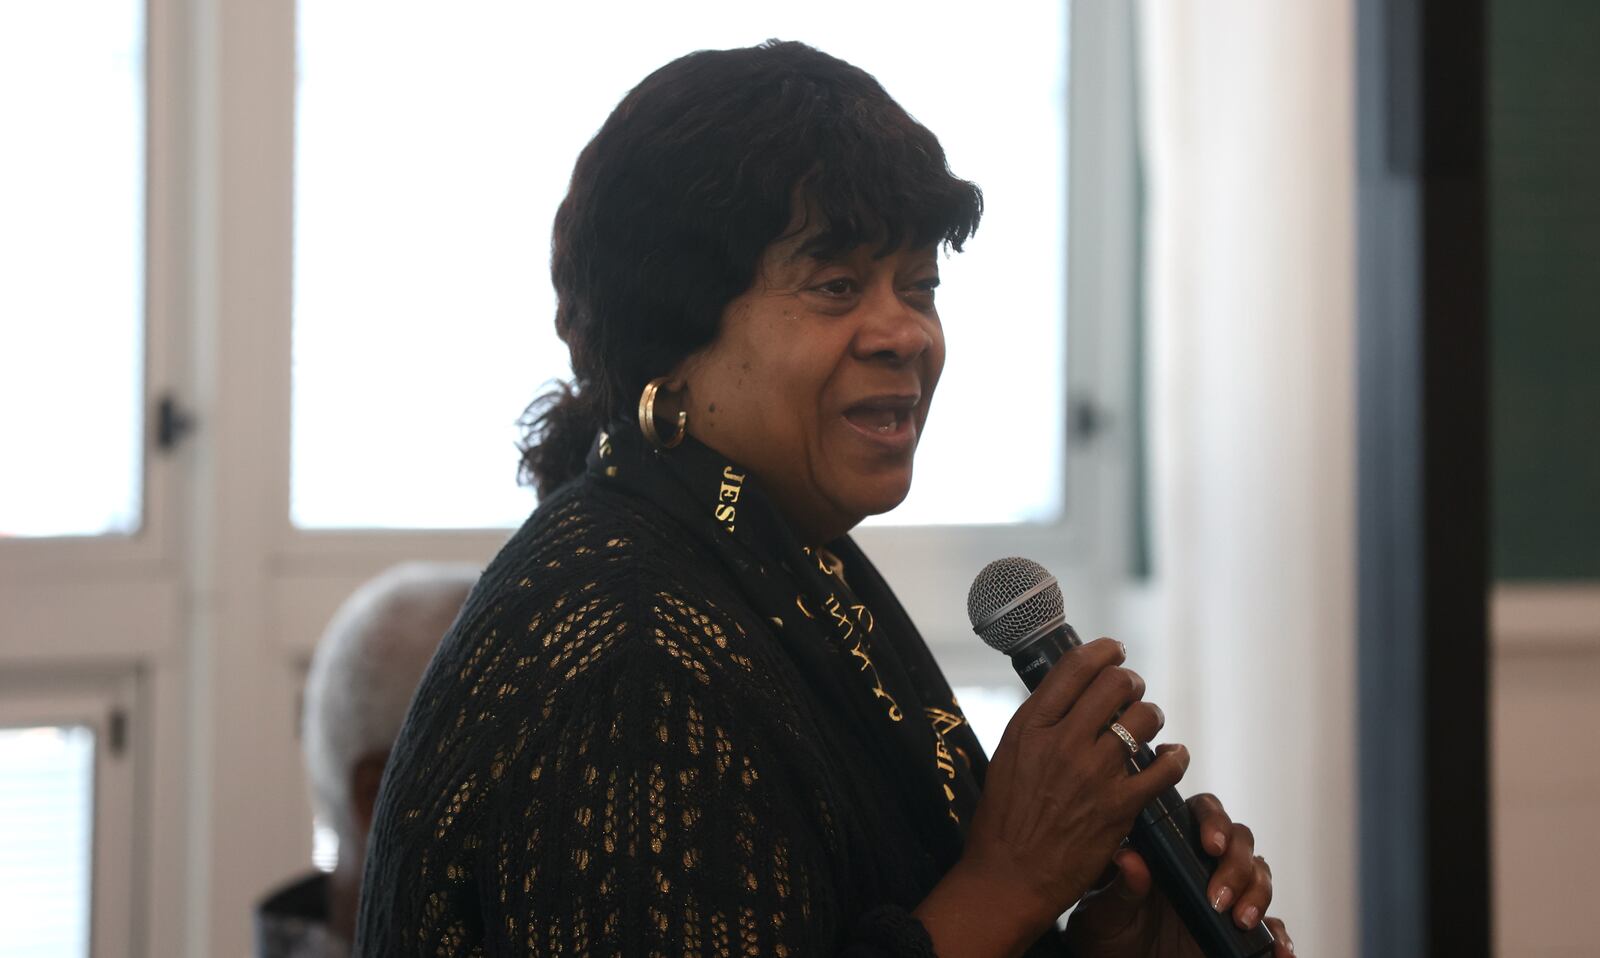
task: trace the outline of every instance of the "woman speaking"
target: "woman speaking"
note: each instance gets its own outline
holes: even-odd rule
[[[1143,956],[1198,954],[1136,853],[1119,847],[1140,807],[1183,776],[1188,754],[1166,745],[1149,769],[1130,775],[1112,721],[1147,742],[1163,723],[1115,641],[1100,639],[1068,654],[1014,716],[993,759],[987,760],[918,631],[848,532],[903,500],[945,355],[935,300],[941,249],[959,250],[979,223],[980,191],[949,173],[940,144],[862,70],[801,44],[774,42],[754,48],[694,53],[660,68],[629,92],[581,154],[555,222],[552,261],[559,333],[570,348],[574,381],[533,406],[523,464],[543,503],[488,567],[424,679],[386,773],[369,847],[357,949],[364,955],[1021,955]],[[1289,955],[1281,924],[1264,918],[1272,883],[1248,832],[1206,796],[1193,800],[1203,839],[1223,861],[1208,891],[1242,926],[1268,920]],[[1056,918],[1079,903],[1064,931]]]

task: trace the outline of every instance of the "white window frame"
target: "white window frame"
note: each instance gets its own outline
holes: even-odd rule
[[[183,386],[184,327],[191,277],[186,262],[185,175],[190,166],[183,117],[184,16],[179,0],[146,0],[145,270],[143,311],[143,429],[140,525],[133,534],[0,540],[0,628],[32,618],[31,609],[79,616],[85,625],[127,625],[128,590],[168,577],[179,550],[182,457],[155,452],[156,401]],[[74,630],[72,651],[85,653],[150,651],[144,643],[162,641],[146,632],[104,640],[104,629]],[[147,598],[136,603],[133,612],[166,626],[157,603]],[[87,601],[89,594],[104,589],[108,601]],[[7,657],[21,649],[1,644],[0,655]],[[75,600],[64,604],[59,593],[66,588]],[[49,463],[27,463],[32,468],[49,468]]]
[[[0,729],[52,726],[83,726],[94,735],[89,950],[90,958],[129,958],[135,954],[131,933],[134,926],[136,875],[134,822],[136,813],[135,748],[131,736],[136,716],[136,681],[129,675],[91,676],[78,671],[68,674],[6,674],[0,677]]]
[[[97,958],[183,953],[181,895],[187,854],[185,716],[188,680],[186,494],[193,461],[183,448],[166,455],[153,449],[158,397],[188,393],[191,298],[196,278],[190,267],[191,174],[195,166],[188,120],[194,13],[183,0],[143,0],[145,28],[144,249],[141,356],[143,397],[139,527],[127,535],[0,539],[0,724],[87,724],[97,734],[91,952]],[[114,755],[109,747],[111,713],[121,713],[126,746]],[[50,463],[21,460],[7,468],[50,468]]]
[[[973,575],[992,559],[1013,554],[1033,558],[1051,570],[1061,584],[1068,616],[1086,639],[1102,634],[1119,621],[1133,553],[1134,500],[1132,410],[1138,226],[1134,10],[1125,0],[1069,0],[1067,252],[1067,448],[1063,517],[1055,522],[997,526],[865,528],[855,534],[892,584],[955,684],[1003,685],[1014,680],[1008,661],[978,644],[967,625],[964,603]],[[996,464],[988,489],[1004,496],[1007,470],[1027,467],[1025,450],[1012,463]],[[1095,417],[1100,425],[1092,435],[1077,434],[1072,420],[1080,409]]]

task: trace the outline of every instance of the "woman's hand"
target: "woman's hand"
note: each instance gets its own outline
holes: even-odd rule
[[[1157,734],[1164,720],[1158,707],[1142,701],[1144,682],[1136,673],[1120,667],[1126,651],[1114,640],[1100,639],[1067,652],[1013,716],[990,765],[984,791],[968,833],[962,858],[915,911],[942,955],[1018,954],[1087,892],[1108,866],[1138,812],[1160,792],[1178,783],[1189,763],[1183,746],[1164,746],[1148,769],[1129,775],[1126,745],[1107,729],[1114,719],[1143,742]]]
[[[1116,877],[1110,884],[1086,897],[1074,913],[1068,927],[1068,937],[1078,954],[1093,958],[1202,958],[1202,953],[1163,894],[1153,887],[1151,872],[1139,853],[1125,848],[1115,854]],[[1188,801],[1205,848],[1220,860],[1206,892],[1216,911],[1228,911],[1237,926],[1248,929],[1264,920],[1277,942],[1272,958],[1290,958],[1295,948],[1281,920],[1263,916],[1272,898],[1272,875],[1266,861],[1255,854],[1253,833],[1247,826],[1233,822],[1214,795],[1202,794]]]

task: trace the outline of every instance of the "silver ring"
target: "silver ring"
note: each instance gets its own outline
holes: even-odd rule
[[[1140,746],[1136,739],[1119,722],[1112,722],[1108,727],[1110,731],[1119,737],[1128,748],[1130,752],[1138,754]]]

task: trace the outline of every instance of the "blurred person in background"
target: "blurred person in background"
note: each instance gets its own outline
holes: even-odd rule
[[[315,871],[270,894],[259,906],[255,920],[258,958],[332,958],[350,953],[368,832],[384,767],[420,677],[478,577],[477,569],[463,564],[413,562],[394,566],[362,585],[338,608],[314,653],[304,695],[301,738],[315,814],[337,834],[337,864],[331,874]]]

